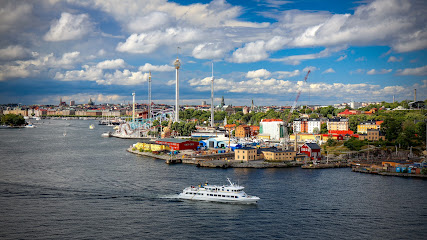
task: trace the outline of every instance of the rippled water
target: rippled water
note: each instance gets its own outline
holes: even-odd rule
[[[45,120],[35,129],[0,129],[0,239],[99,239],[103,238],[136,239],[305,239],[425,239],[427,228],[427,181],[420,179],[391,177],[354,173],[349,169],[306,170],[297,168],[279,169],[211,169],[197,168],[192,165],[167,165],[162,161],[129,154],[124,150],[135,141],[101,137],[102,132],[110,130],[109,126],[96,126],[95,130],[89,130],[89,125],[96,122],[79,120]],[[262,200],[256,205],[242,205],[176,200],[176,195],[185,187],[208,181],[212,184],[224,184],[227,177],[245,186],[247,194],[259,196]]]

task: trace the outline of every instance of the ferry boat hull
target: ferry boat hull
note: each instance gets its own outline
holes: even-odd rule
[[[250,204],[256,204],[260,199],[259,197],[247,195],[243,190],[245,188],[233,183],[228,179],[230,185],[224,185],[220,186],[216,185],[210,185],[207,183],[203,185],[193,186],[185,188],[182,193],[179,194],[178,198],[188,200],[208,201],[215,202],[231,203]]]

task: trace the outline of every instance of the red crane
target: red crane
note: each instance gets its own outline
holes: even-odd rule
[[[298,93],[291,109],[288,115],[286,122],[286,124],[288,124],[290,120],[292,114],[294,110],[295,109],[299,98],[302,90],[302,87],[298,92]],[[304,79],[304,83],[308,82],[307,81],[308,76],[311,71],[309,69]]]
[[[288,137],[288,128],[287,130],[290,120],[290,119],[294,110],[295,109],[299,98],[302,90],[302,87],[301,87],[297,95],[292,107],[286,119],[285,126],[284,146],[285,150],[287,147]],[[303,86],[307,81],[308,76],[311,71],[309,69],[304,79],[304,81]]]

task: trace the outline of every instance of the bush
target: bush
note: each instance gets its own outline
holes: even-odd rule
[[[353,151],[357,151],[361,150],[361,148],[365,145],[366,145],[364,141],[361,141],[353,137],[352,137],[344,143],[344,146],[348,148],[349,150]]]

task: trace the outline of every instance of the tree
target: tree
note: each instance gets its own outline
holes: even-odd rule
[[[312,115],[311,113],[309,117],[312,118],[319,118],[319,115],[315,113],[312,113]]]
[[[381,125],[381,130],[384,134],[385,132],[385,136],[388,141],[394,141],[398,136],[402,129],[401,124],[401,122],[392,117],[387,117]]]
[[[327,134],[328,133],[327,124],[328,123],[323,123],[322,122],[321,127],[320,133],[323,134]]]
[[[316,127],[314,129],[313,127],[313,132],[314,134],[318,134],[320,130]]]
[[[362,146],[366,145],[364,141],[361,141],[353,137],[350,138],[350,139],[345,142],[344,141],[344,146],[351,150],[352,151],[357,151],[361,150]]]
[[[1,120],[2,124],[12,126],[20,126],[25,124],[25,118],[24,120],[23,116],[14,114],[5,114],[7,115],[2,116]]]

